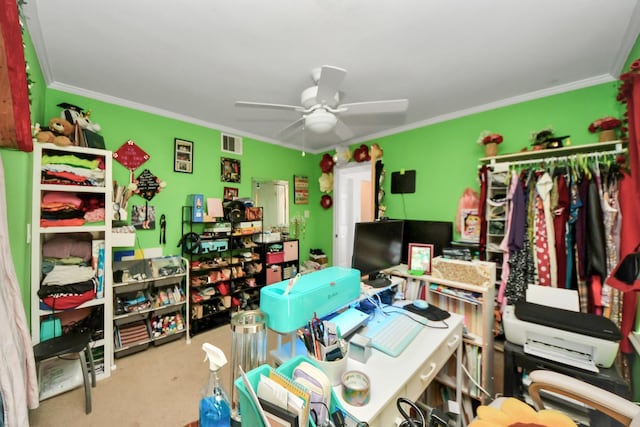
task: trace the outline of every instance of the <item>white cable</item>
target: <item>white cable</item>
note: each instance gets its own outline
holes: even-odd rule
[[[463,363],[460,363],[461,367],[472,383],[486,395],[490,398],[492,397],[490,393],[487,392],[482,386],[478,384],[474,378],[472,376]]]

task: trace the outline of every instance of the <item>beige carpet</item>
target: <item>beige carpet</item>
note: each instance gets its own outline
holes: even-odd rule
[[[81,387],[41,402],[39,408],[31,411],[30,420],[31,427],[88,426],[183,426],[198,419],[198,405],[208,378],[208,363],[204,362],[204,354],[201,349],[202,343],[209,342],[221,348],[230,361],[231,355],[231,328],[227,325],[196,335],[188,345],[185,340],[175,341],[115,360],[116,368],[110,377],[98,382],[96,388],[92,388],[93,411],[85,415],[84,389]],[[221,376],[226,392],[231,395],[231,369],[228,363],[221,371]],[[276,345],[276,337],[269,334],[269,347],[273,349]]]

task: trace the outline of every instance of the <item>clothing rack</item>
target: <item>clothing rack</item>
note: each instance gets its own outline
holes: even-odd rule
[[[555,163],[564,161],[568,162],[577,160],[581,158],[598,158],[610,155],[616,155],[626,153],[627,149],[623,146],[623,141],[611,141],[613,142],[589,144],[571,147],[567,147],[556,149],[551,149],[536,151],[529,151],[498,156],[481,158],[479,167],[486,165],[491,166],[497,169],[502,169],[506,170],[511,166],[545,163]]]

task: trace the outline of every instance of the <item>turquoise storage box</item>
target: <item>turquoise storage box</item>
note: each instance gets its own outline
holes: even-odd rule
[[[314,313],[319,317],[323,317],[358,299],[360,295],[360,272],[356,269],[341,267],[331,267],[302,275],[289,294],[285,297],[284,292],[289,280],[285,280],[261,288],[260,305],[260,310],[267,314],[267,326],[274,331],[281,333],[290,333],[307,324],[313,318]]]
[[[259,414],[258,410],[245,386],[241,377],[234,380],[234,385],[238,391],[239,403],[239,409],[243,426],[264,427],[264,424]],[[305,356],[297,356],[280,365],[276,371],[291,379],[294,370],[301,362],[305,361],[319,368],[318,364],[313,360]],[[273,369],[270,365],[264,364],[246,373],[249,382],[255,391],[257,388],[261,374],[268,376],[270,370]],[[330,414],[339,409],[344,413],[345,412],[338,404],[338,400],[332,388],[331,395]],[[316,426],[311,417],[309,425]]]

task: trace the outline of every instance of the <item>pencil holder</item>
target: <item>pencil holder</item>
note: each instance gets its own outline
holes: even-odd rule
[[[332,361],[320,360],[316,359],[313,355],[309,354],[308,357],[312,359],[318,366],[327,376],[332,386],[340,385],[341,381],[342,374],[346,371],[348,358],[348,350],[346,355],[345,353],[342,358]]]

